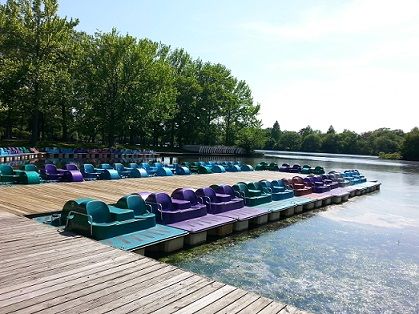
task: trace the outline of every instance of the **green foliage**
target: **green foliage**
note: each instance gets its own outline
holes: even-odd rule
[[[386,128],[382,128],[369,132],[358,134],[349,130],[345,130],[341,133],[337,133],[331,125],[325,134],[308,126],[298,132],[282,131],[278,142],[274,139],[273,132],[273,128],[268,128],[264,130],[268,137],[266,141],[265,149],[294,150],[292,151],[317,152],[349,154],[378,155],[382,158],[391,159],[399,159],[402,155],[404,159],[413,160],[419,160],[418,152],[415,147],[419,147],[419,142],[416,142],[419,131],[416,127],[410,133],[406,134],[401,130],[393,130]]]
[[[1,101],[10,106],[10,110],[14,111],[15,106],[31,120],[31,139],[33,143],[37,141],[39,137],[41,118],[49,114],[51,101],[55,92],[54,88],[57,77],[62,75],[71,59],[71,55],[68,50],[68,43],[78,21],[61,18],[57,15],[58,5],[57,0],[8,0],[4,5],[0,5],[0,52],[2,56],[2,66],[0,72],[0,88],[2,97]]]
[[[278,149],[282,150],[293,151],[298,151],[301,149],[301,145],[302,139],[300,134],[296,132],[292,131],[283,131],[278,145]]]
[[[379,154],[379,158],[382,159],[394,160],[398,160],[402,158],[401,154],[398,152],[392,153],[388,153],[380,152]]]
[[[322,145],[322,139],[320,135],[318,134],[312,133],[307,135],[303,138],[303,139],[301,147],[301,150],[305,152],[320,152]]]
[[[0,9],[0,110],[1,134],[6,138],[23,135],[30,131],[33,145],[36,141],[75,140],[94,143],[100,142],[112,146],[118,143],[143,144],[180,146],[184,144],[219,144],[232,145],[238,140],[241,129],[261,127],[257,116],[261,106],[253,102],[251,90],[245,81],[237,79],[224,65],[194,60],[182,49],[172,50],[164,44],[120,34],[114,29],[110,32],[91,35],[75,31],[78,21],[57,16],[58,0],[8,0]]]
[[[263,148],[265,144],[267,138],[266,137],[266,133],[259,127],[246,127],[241,129],[238,135],[236,142],[237,145],[245,149],[247,153],[251,153],[254,149]]]
[[[416,127],[413,129],[408,133],[407,134],[402,146],[402,154],[403,158],[408,160],[419,161],[419,129]]]

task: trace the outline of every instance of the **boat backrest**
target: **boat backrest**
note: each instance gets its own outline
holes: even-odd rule
[[[255,182],[251,182],[247,184],[248,188],[254,190],[258,190],[263,191],[263,187],[261,183],[257,181]]]
[[[107,163],[102,163],[101,165],[100,163],[100,168],[103,169],[113,169],[111,165]]]
[[[174,209],[171,198],[168,194],[164,193],[155,193],[154,196],[154,202],[157,203],[161,205],[163,210],[168,211],[170,211]],[[150,194],[150,196],[146,199],[150,199],[148,198],[154,194]]]
[[[72,164],[66,164],[65,167],[66,170],[78,170],[80,169],[76,166],[78,165]]]
[[[234,189],[229,185],[221,184],[223,185],[212,185],[211,187],[216,193],[223,194],[227,194],[233,197],[236,197],[236,194]]]
[[[298,176],[294,176],[292,179],[292,181],[295,185],[295,183],[298,184],[304,184],[304,181],[302,177]]]
[[[119,172],[122,171],[124,171],[125,168],[123,164],[121,163],[114,163],[114,169]]]
[[[261,180],[259,181],[262,187],[271,189],[272,187],[272,183],[267,180]]]
[[[192,206],[198,204],[198,198],[194,191],[191,189],[179,188],[172,192],[171,196],[174,198],[184,200],[186,200],[190,202]]]
[[[10,165],[6,164],[0,164],[0,173],[3,175],[13,175],[14,171],[12,167]]]
[[[45,168],[46,173],[55,174],[59,173],[58,172],[56,166],[53,164],[47,164],[46,163]]]
[[[233,189],[238,192],[240,193],[241,192],[245,194],[246,195],[248,195],[248,187],[246,183],[243,182],[239,182],[234,185],[233,184]]]
[[[27,171],[33,171],[38,172],[38,169],[36,165],[34,164],[25,164],[22,168],[22,170]]]
[[[134,211],[134,215],[142,215],[147,213],[147,207],[145,202],[143,198],[137,194],[133,194],[131,195],[127,195],[119,199],[117,203],[116,202],[116,207],[133,210]]]
[[[197,189],[195,193],[196,193],[197,196],[203,198],[207,197],[212,201],[210,202],[215,203],[217,200],[216,193],[212,188],[208,187],[204,187],[204,188]]]
[[[98,223],[108,223],[113,221],[108,205],[102,201],[97,200],[93,200],[86,203],[86,213],[92,217],[93,222]]]
[[[93,165],[91,164],[83,164],[83,171],[86,173],[94,173],[95,171],[95,169]]]

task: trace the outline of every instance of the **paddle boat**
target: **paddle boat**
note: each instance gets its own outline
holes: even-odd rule
[[[280,166],[282,167],[279,167],[278,171],[283,172],[290,172],[290,168],[291,168],[289,164],[285,163],[284,163]]]
[[[39,174],[35,165],[28,166],[27,169],[24,165],[21,170],[16,170],[8,164],[0,164],[0,182],[8,184],[39,184],[41,180],[40,174]]]
[[[185,239],[185,243],[190,246],[196,245],[207,241],[207,235],[212,235],[223,236],[233,232],[234,219],[208,214],[206,205],[198,202],[198,198],[193,190],[180,188],[174,191],[171,196],[165,193],[154,193],[144,194],[146,203],[151,205],[152,210],[156,215],[157,221],[162,224],[184,230],[190,233]]]
[[[310,165],[306,165],[308,164],[304,165],[303,165],[301,169],[301,174],[308,174],[312,173],[312,169],[313,170]]]
[[[211,166],[211,169],[213,173],[224,173],[226,172],[226,168],[222,165],[215,164]]]
[[[263,162],[261,162],[255,166],[255,170],[258,171],[266,170],[268,169],[268,165],[267,162],[261,161]]]
[[[175,167],[175,171],[176,175],[190,175],[191,173],[191,172],[189,168],[185,166],[183,166],[180,164],[176,164]]]
[[[71,232],[92,238],[103,243],[122,250],[133,251],[143,254],[147,251],[153,252],[157,250],[167,252],[171,252],[183,248],[184,237],[188,234],[183,230],[157,224],[154,214],[148,211],[147,206],[142,198],[138,195],[128,195],[123,197],[115,204],[109,205],[102,201],[89,198],[83,198],[67,201],[64,205],[62,211],[51,214],[34,217],[36,221],[60,228],[64,227],[66,231]]]
[[[254,169],[251,165],[245,164],[241,164],[240,167],[241,171],[247,172],[248,171],[254,171]]]
[[[203,203],[207,206],[207,212],[211,214],[229,217],[236,220],[233,227],[234,231],[239,231],[246,230],[249,226],[249,222],[258,225],[268,222],[268,217],[269,211],[263,209],[253,208],[245,206],[243,199],[236,196],[232,187],[228,185],[216,185],[218,186],[206,187],[196,190],[196,195],[201,198]]]

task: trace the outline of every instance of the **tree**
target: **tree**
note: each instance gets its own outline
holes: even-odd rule
[[[4,68],[0,73],[0,85],[7,84],[15,100],[22,104],[22,109],[30,115],[31,125],[31,143],[34,144],[38,141],[40,133],[40,124],[42,116],[47,110],[49,105],[53,105],[51,101],[52,87],[57,76],[62,75],[63,65],[68,63],[71,58],[67,52],[67,45],[76,25],[78,24],[78,20],[61,18],[57,15],[58,5],[57,0],[8,0],[5,4],[0,6],[0,49],[2,56]],[[3,99],[7,104],[12,99],[11,98]]]
[[[278,148],[282,150],[293,151],[299,151],[301,148],[301,137],[299,133],[292,131],[283,131],[280,139]]]
[[[260,126],[258,127],[246,127],[240,130],[236,141],[236,145],[245,149],[247,153],[251,153],[254,149],[262,148],[265,144],[266,139],[266,133],[262,130]]]
[[[340,147],[339,136],[333,132],[331,132],[327,131],[329,132],[325,134],[322,141],[322,150],[323,152],[332,153],[340,153],[341,151]]]
[[[298,133],[304,138],[309,135],[314,133],[314,131],[309,124],[308,126],[300,130]]]
[[[273,141],[276,145],[278,144],[280,139],[281,133],[280,125],[279,124],[276,120],[271,130],[271,137]]]
[[[312,134],[306,135],[303,139],[301,146],[301,150],[307,152],[318,152],[321,150],[322,144],[322,140],[320,135],[313,133]]]
[[[407,134],[402,146],[402,155],[404,159],[408,160],[419,161],[419,129],[416,127],[413,129],[408,133]]]
[[[326,134],[336,134],[336,132],[333,126],[331,124]]]

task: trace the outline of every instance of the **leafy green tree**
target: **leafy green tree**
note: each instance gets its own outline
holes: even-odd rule
[[[276,145],[278,144],[281,136],[281,131],[280,126],[278,122],[279,121],[275,121],[271,130],[271,137],[273,141]]]
[[[336,132],[333,126],[331,125],[326,133],[327,134],[336,134]]]
[[[345,130],[337,136],[339,136],[339,141],[341,148],[340,152],[346,154],[361,154],[362,152],[362,140],[360,136],[356,133],[352,131],[348,130]]]
[[[308,126],[300,130],[298,133],[304,138],[307,136],[312,134],[316,132],[311,128],[311,127],[309,124]]]
[[[0,86],[6,84],[11,90],[14,99],[22,105],[22,109],[27,113],[31,121],[31,141],[33,145],[39,140],[41,118],[51,104],[50,100],[52,92],[51,88],[54,84],[56,78],[63,69],[63,64],[67,64],[71,58],[67,52],[67,44],[79,20],[69,20],[58,17],[58,2],[54,0],[8,0],[4,5],[0,5],[0,49],[2,57],[3,69],[0,73]],[[12,99],[2,99],[6,102]]]
[[[301,150],[307,152],[318,152],[321,150],[322,144],[322,139],[320,135],[318,134],[313,133],[306,135],[303,139],[301,146]]]
[[[408,160],[419,161],[419,129],[416,127],[413,129],[408,133],[407,134],[402,146],[402,155],[404,159]]]
[[[242,128],[239,132],[236,142],[236,145],[245,149],[247,153],[251,153],[254,149],[263,148],[267,139],[266,134],[261,128],[262,127],[258,126],[256,127],[248,127]]]
[[[327,131],[329,132],[324,135],[324,136],[322,140],[322,150],[323,152],[332,153],[340,153],[341,151],[339,137],[336,133]]]
[[[296,132],[292,131],[283,131],[279,142],[278,148],[282,150],[293,151],[299,151],[301,148],[301,143],[302,139],[300,134]]]

